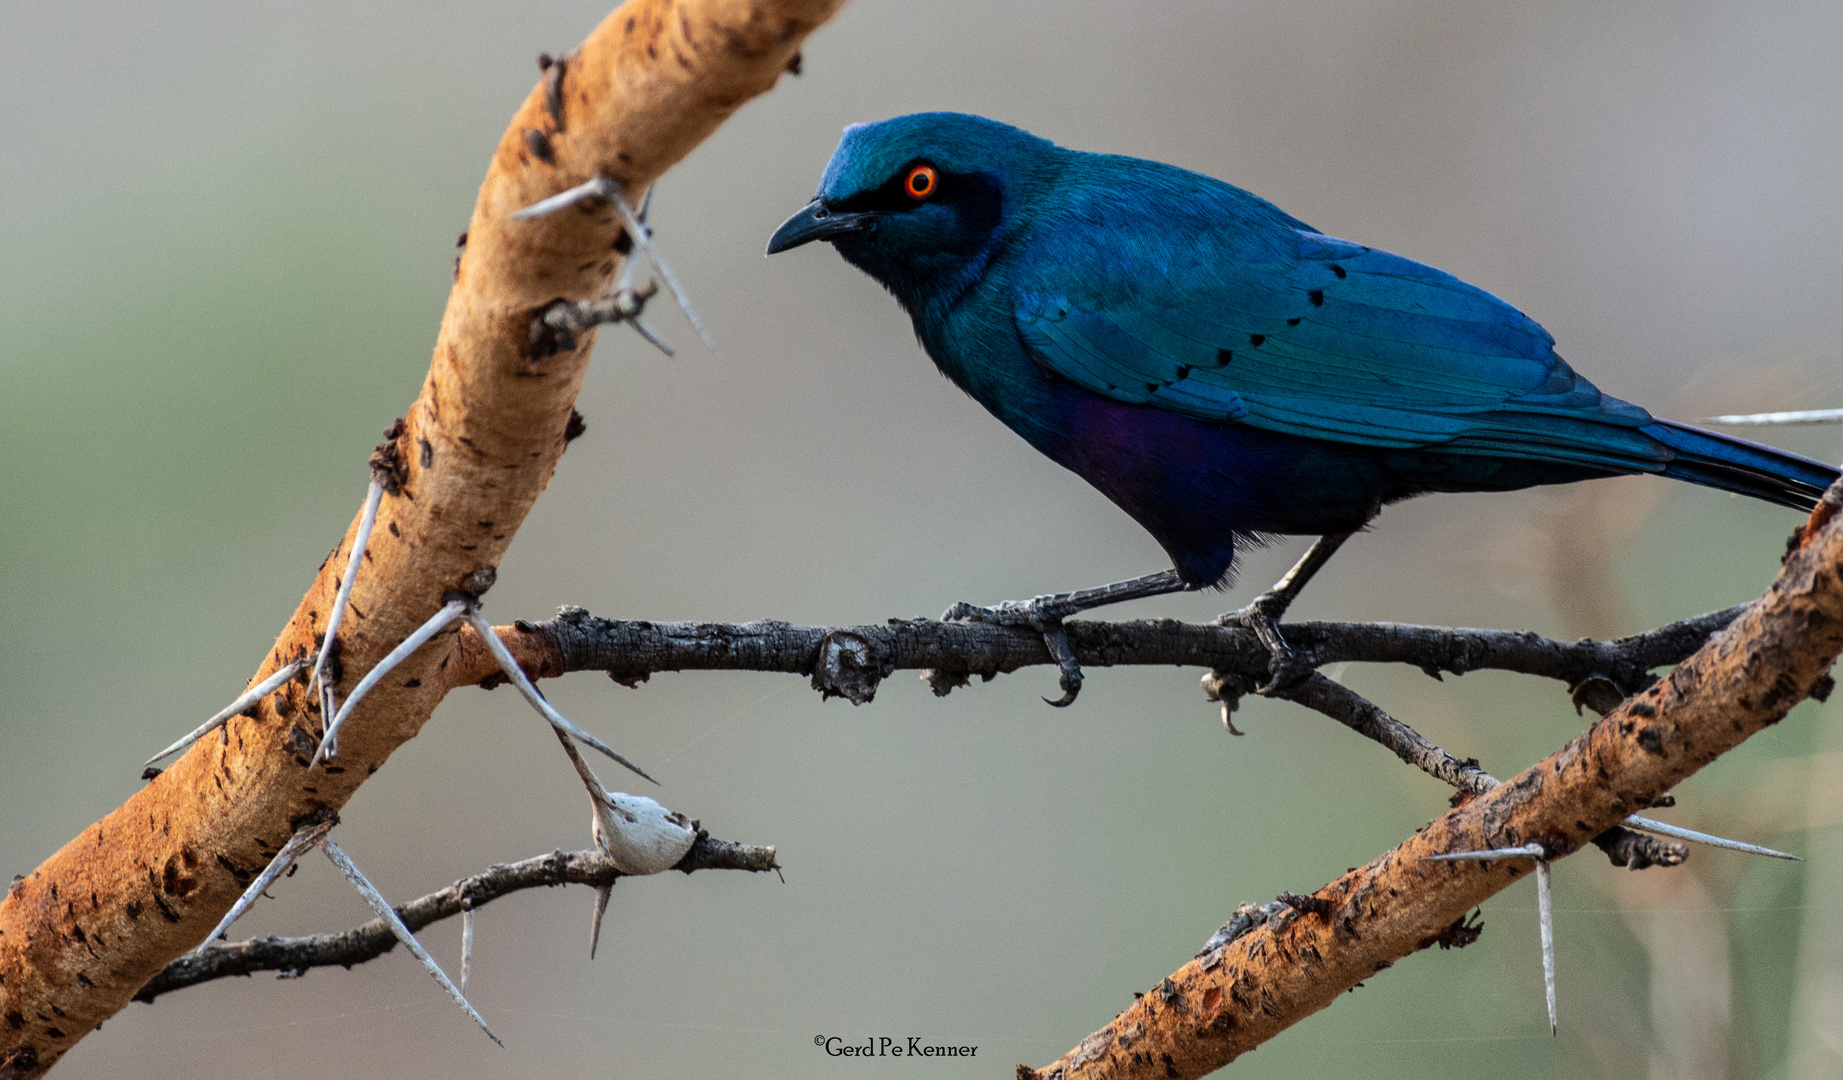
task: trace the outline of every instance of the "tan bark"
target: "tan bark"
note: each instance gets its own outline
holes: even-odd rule
[[[686,154],[746,100],[772,87],[811,30],[844,0],[632,0],[616,10],[526,98],[498,147],[481,188],[426,382],[384,455],[398,468],[401,490],[385,498],[341,635],[342,692],[442,604],[445,593],[484,581],[553,474],[594,337],[579,334],[576,348],[533,359],[529,331],[535,313],[555,299],[590,299],[608,285],[616,268],[620,228],[610,207],[595,202],[530,222],[512,222],[511,212],[603,173],[638,191]],[[35,1075],[118,1009],[164,964],[201,940],[302,818],[341,806],[398,746],[415,735],[451,684],[442,671],[457,660],[457,634],[448,633],[421,650],[372,693],[345,728],[337,761],[323,770],[306,767],[323,720],[297,681],[195,747],[168,770],[17,883],[0,903],[0,1077]],[[316,648],[356,528],[355,520],[258,669],[254,681]]]
[[[1777,722],[1817,687],[1828,688],[1827,674],[1843,642],[1843,481],[1826,493],[1766,595],[1655,686],[1627,701],[1547,760],[1422,828],[1399,847],[1319,890],[1327,915],[1289,912],[1213,954],[1192,961],[1056,1062],[1038,1071],[1019,1065],[1018,1075],[1054,1080],[1196,1077],[1226,1065],[1403,957],[1436,943],[1474,906],[1531,872],[1526,861],[1424,863],[1423,855],[1540,843],[1558,856],[1571,853],[1763,728]]]

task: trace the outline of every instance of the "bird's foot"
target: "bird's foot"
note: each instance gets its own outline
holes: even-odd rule
[[[1264,695],[1296,685],[1312,674],[1313,668],[1299,659],[1278,630],[1278,620],[1289,606],[1291,597],[1277,591],[1269,591],[1258,596],[1243,608],[1219,616],[1216,621],[1220,625],[1241,627],[1252,631],[1269,653],[1269,680],[1255,691]]]
[[[1042,635],[1047,649],[1058,665],[1061,696],[1056,699],[1043,699],[1054,707],[1068,707],[1078,698],[1083,682],[1083,674],[1069,642],[1062,620],[1084,609],[1073,593],[1039,595],[1027,601],[1009,601],[990,606],[977,606],[959,601],[941,615],[944,622],[960,621],[979,622],[1000,626],[1030,628]]]
[[[1058,665],[1062,696],[1055,700],[1043,699],[1050,705],[1063,708],[1075,702],[1084,680],[1063,624],[1066,618],[1092,608],[1138,599],[1190,590],[1193,586],[1186,584],[1175,570],[1166,570],[1093,588],[1041,595],[1026,601],[1011,601],[985,607],[958,602],[944,612],[941,621],[971,621],[1003,626],[1031,628],[1042,635],[1050,655]]]
[[[1060,624],[1062,620],[1084,609],[1073,601],[1074,593],[1043,594],[1026,601],[1008,601],[988,606],[978,606],[963,602],[955,603],[942,614],[942,621],[967,621],[1014,627],[1028,627],[1042,632],[1049,624]]]

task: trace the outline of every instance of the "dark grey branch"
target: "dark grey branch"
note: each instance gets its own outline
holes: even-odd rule
[[[288,938],[274,936],[213,944],[199,953],[172,962],[137,992],[134,1000],[150,1002],[162,994],[207,981],[268,970],[297,975],[313,967],[340,966],[348,968],[392,951],[398,940],[380,918],[341,933]],[[625,875],[597,851],[559,852],[494,867],[394,909],[412,932],[463,912],[463,897],[474,910],[495,899],[523,889],[577,884],[604,887]],[[761,872],[779,869],[774,848],[712,840],[701,831],[696,842],[674,869],[687,873],[705,869],[731,869]]]
[[[1394,752],[1401,760],[1458,789],[1461,798],[1486,792],[1500,785],[1500,781],[1483,770],[1476,759],[1459,760],[1365,698],[1342,685],[1315,672],[1298,683],[1273,690],[1268,694],[1309,707],[1342,723]],[[1593,839],[1614,865],[1638,870],[1651,866],[1678,866],[1688,858],[1688,846],[1616,826]],[[1236,699],[1254,690],[1255,680],[1213,672],[1203,680],[1207,696],[1231,709]]]
[[[660,671],[711,670],[773,671],[809,676],[820,693],[862,703],[871,700],[880,682],[897,670],[925,670],[938,695],[967,683],[972,674],[988,678],[1029,666],[1055,663],[1039,632],[987,624],[892,619],[885,625],[810,627],[769,620],[742,624],[627,621],[598,618],[579,608],[565,608],[558,617],[519,628],[544,632],[557,643],[565,671],[599,670],[631,686]],[[1737,606],[1615,641],[1561,641],[1526,632],[1388,624],[1304,623],[1283,625],[1280,631],[1304,664],[1313,667],[1345,661],[1411,664],[1434,676],[1493,668],[1557,679],[1576,691],[1578,703],[1599,706],[1605,691],[1625,697],[1649,686],[1651,669],[1679,662],[1744,609]],[[1065,624],[1071,646],[1082,666],[1155,665],[1189,666],[1260,679],[1268,674],[1268,653],[1251,630],[1164,620],[1109,622],[1071,620]]]
[[[1439,746],[1432,744],[1411,727],[1341,684],[1315,672],[1299,683],[1272,691],[1271,695],[1295,702],[1331,717],[1389,749],[1405,762],[1464,792],[1480,794],[1498,786],[1500,781],[1484,771],[1476,759],[1459,760]]]

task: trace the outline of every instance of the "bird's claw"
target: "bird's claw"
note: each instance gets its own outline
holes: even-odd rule
[[[1269,680],[1255,689],[1257,693],[1267,696],[1296,685],[1312,674],[1312,666],[1301,661],[1279,632],[1277,620],[1286,610],[1288,598],[1269,591],[1256,597],[1245,607],[1218,617],[1218,625],[1242,627],[1253,632],[1269,653]]]
[[[962,621],[979,622],[1000,626],[1025,627],[1044,632],[1052,625],[1059,626],[1062,620],[1082,609],[1068,603],[1068,594],[1044,594],[1025,601],[1008,601],[989,606],[978,606],[963,602],[955,603],[941,615],[944,622]]]
[[[1058,667],[1061,696],[1055,699],[1043,698],[1048,705],[1060,708],[1069,706],[1078,698],[1083,682],[1083,674],[1068,639],[1063,619],[1081,609],[1068,602],[1068,594],[1046,594],[1024,601],[1009,601],[990,606],[977,606],[964,602],[955,603],[942,614],[942,622],[978,622],[1001,626],[1029,628],[1042,635],[1045,645]]]
[[[1058,665],[1060,689],[1064,692],[1056,699],[1043,698],[1045,702],[1053,707],[1064,708],[1074,703],[1080,692],[1083,682],[1083,674],[1068,640],[1066,630],[1059,620],[1053,624],[1041,630],[1046,646]]]
[[[1071,616],[1096,607],[1192,589],[1173,569],[1097,587],[1037,596],[1027,601],[1011,601],[984,608],[959,602],[943,613],[942,621],[975,621],[1002,626],[1030,628],[1043,636],[1048,651],[1059,667],[1062,697],[1045,702],[1063,708],[1075,701],[1082,684],[1082,673],[1067,636],[1063,621]]]

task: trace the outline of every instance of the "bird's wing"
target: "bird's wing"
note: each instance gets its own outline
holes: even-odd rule
[[[1644,410],[1601,394],[1554,353],[1552,336],[1520,311],[1445,272],[1375,249],[1300,230],[1293,250],[1253,265],[1233,259],[1216,266],[1180,257],[1142,280],[1125,279],[1135,268],[1115,262],[1117,280],[1069,279],[1060,290],[1019,292],[1015,316],[1021,338],[1042,367],[1096,394],[1204,419],[1233,422],[1314,438],[1381,447],[1430,447],[1595,465],[1652,468],[1661,463],[1658,444],[1633,430],[1653,421]]]

